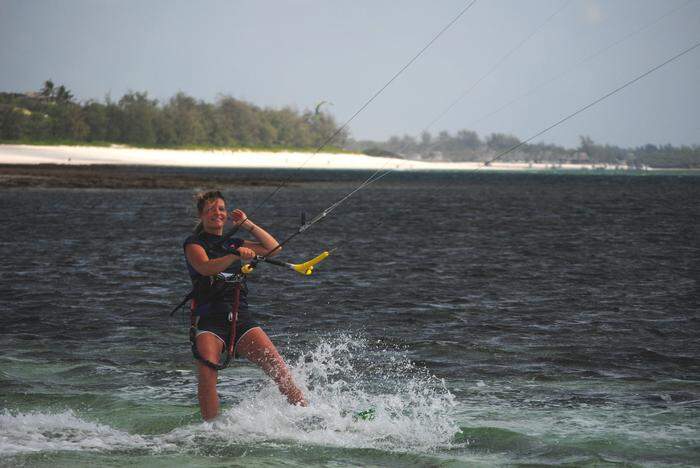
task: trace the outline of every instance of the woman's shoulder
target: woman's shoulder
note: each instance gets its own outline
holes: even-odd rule
[[[183,243],[183,248],[190,244],[195,244],[199,245],[203,247],[206,247],[204,240],[202,239],[200,235],[196,234],[192,234],[186,238]]]

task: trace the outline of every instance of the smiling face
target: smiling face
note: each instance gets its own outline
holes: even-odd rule
[[[205,202],[199,213],[200,220],[205,231],[214,234],[221,234],[228,216],[224,200],[220,198]]]

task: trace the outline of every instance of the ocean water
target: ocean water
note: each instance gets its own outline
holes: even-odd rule
[[[308,408],[290,407],[260,370],[240,360],[219,375],[223,414],[215,423],[202,423],[196,401],[196,379],[187,337],[187,317],[167,315],[188,289],[181,244],[195,223],[190,190],[21,189],[0,191],[1,300],[4,318],[0,327],[0,466],[326,466],[699,465],[700,453],[700,177],[683,175],[545,174],[484,174],[393,174],[362,191],[287,246],[280,258],[297,263],[330,248],[338,248],[309,278],[265,264],[250,279],[252,307],[311,401]],[[295,231],[302,210],[314,215],[352,189],[366,173],[293,173],[294,182],[250,216],[281,239]],[[229,206],[251,211],[272,188],[238,186],[233,172]],[[374,408],[375,420],[354,420],[354,412]],[[259,179],[287,177],[291,173],[264,172]]]

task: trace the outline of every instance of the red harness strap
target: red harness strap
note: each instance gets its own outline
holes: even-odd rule
[[[239,308],[240,300],[240,283],[236,283],[234,293],[234,300],[231,313],[229,315],[230,326],[229,337],[229,344],[227,354],[227,360],[231,358],[234,355],[236,338],[236,333],[237,317]]]

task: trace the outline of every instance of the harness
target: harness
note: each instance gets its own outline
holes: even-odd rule
[[[241,288],[245,278],[242,273],[220,273],[212,277],[201,277],[198,282],[207,281],[210,285],[208,294],[203,292],[203,288],[196,283],[193,288],[175,308],[170,312],[171,318],[176,311],[183,307],[187,302],[191,301],[189,338],[193,355],[198,360],[209,367],[216,370],[223,370],[228,366],[234,354],[237,318],[240,305],[240,296]],[[212,302],[225,297],[229,292],[232,297],[232,307],[228,317],[229,324],[228,345],[226,351],[226,356],[223,363],[218,364],[203,358],[199,353],[196,345],[197,327],[199,316],[196,312],[198,303],[203,304]]]
[[[193,357],[211,368],[217,370],[223,370],[228,366],[234,354],[235,348],[237,319],[240,303],[240,291],[243,278],[241,274],[229,274],[221,273],[217,275],[216,279],[228,283],[233,283],[233,297],[232,308],[228,316],[229,325],[228,342],[225,360],[221,363],[214,363],[202,357],[197,350],[196,342],[198,315],[194,314],[197,304],[196,298],[192,300],[190,312],[190,323],[189,336]]]
[[[298,264],[289,263],[269,258],[270,253],[265,256],[258,255],[249,263],[241,266],[237,272],[233,273],[222,272],[212,276],[199,276],[193,279],[193,288],[170,313],[171,317],[181,308],[191,301],[189,338],[193,355],[196,359],[211,368],[217,370],[225,369],[229,364],[234,354],[235,349],[236,329],[237,320],[241,299],[241,288],[245,294],[247,290],[245,282],[246,275],[250,274],[260,262],[264,262],[293,270],[302,275],[307,276],[312,274],[315,266],[330,255],[327,250],[311,260]],[[232,306],[228,316],[229,326],[228,345],[223,363],[215,363],[205,359],[199,354],[196,345],[197,326],[199,315],[195,312],[198,305],[220,302],[225,299],[227,303],[231,299]],[[206,240],[205,236],[200,235],[199,238],[205,246],[205,250],[210,258],[216,258],[216,250],[221,248],[221,243],[214,245]],[[326,215],[324,214],[308,224],[302,217],[302,225],[292,238]],[[234,233],[230,233],[223,238],[228,240]],[[272,252],[279,249],[279,244]]]
[[[214,370],[224,370],[229,364],[234,354],[235,349],[236,327],[241,297],[241,288],[245,288],[245,275],[240,271],[236,273],[221,272],[213,276],[201,276],[193,280],[193,286],[191,290],[175,308],[170,313],[171,317],[191,300],[189,337],[193,357]],[[224,360],[220,363],[216,363],[203,358],[196,348],[197,327],[200,315],[196,310],[198,305],[210,304],[224,300],[232,304],[228,317],[229,324],[228,343]],[[205,244],[205,249],[212,259],[215,247],[210,244],[205,237],[200,236],[200,240]]]

